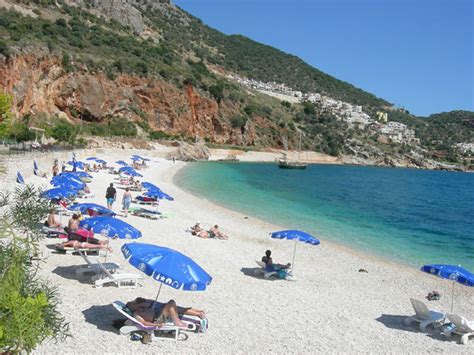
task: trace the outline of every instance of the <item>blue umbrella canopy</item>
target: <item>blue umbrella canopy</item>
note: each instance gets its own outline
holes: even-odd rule
[[[271,238],[278,239],[286,239],[295,241],[293,257],[292,266],[294,270],[295,257],[296,253],[297,241],[314,245],[319,245],[320,241],[313,236],[305,232],[297,230],[285,230],[281,231],[270,233]]]
[[[320,244],[319,240],[313,236],[305,232],[297,230],[282,230],[284,231],[280,231],[271,233],[271,238],[278,239],[298,240],[298,241],[309,244],[316,245]]]
[[[134,171],[124,171],[123,174],[135,177],[143,177],[143,175],[133,170]]]
[[[17,183],[21,184],[25,184],[24,178],[23,177],[20,172],[17,172],[16,181]]]
[[[57,180],[52,180],[51,183],[54,186],[61,186],[67,188],[71,188],[81,190],[85,187],[86,184],[84,182],[73,179],[55,179]]]
[[[61,173],[64,174],[67,176],[69,175],[74,177],[85,178],[93,178],[91,177],[93,176],[86,172],[70,172],[66,173]]]
[[[421,271],[437,276],[442,278],[451,280],[466,286],[474,287],[474,274],[460,266],[451,265],[443,264],[433,264],[431,265],[424,265],[421,269]]]
[[[157,186],[149,182],[142,182],[142,187],[148,190],[153,189],[153,190],[157,190],[161,191],[161,189]]]
[[[166,199],[173,202],[174,198],[160,190],[155,190],[151,189],[143,195],[157,199]]]
[[[80,222],[80,226],[96,233],[102,234],[107,236],[113,238],[117,237],[121,239],[135,239],[139,238],[143,235],[139,230],[127,223],[121,220],[115,218],[109,217],[94,217],[83,220]]]
[[[62,187],[56,187],[58,188],[54,188],[44,191],[41,195],[46,198],[51,199],[59,199],[66,198],[74,196],[77,192],[76,190],[67,189]]]
[[[81,213],[85,213],[89,210],[92,210],[97,212],[101,215],[114,216],[117,214],[116,213],[109,209],[103,206],[93,203],[76,203],[68,207],[69,210],[76,211],[80,211]]]
[[[95,161],[100,164],[106,164],[107,162],[105,160],[101,159],[96,159]]]
[[[135,171],[135,169],[133,167],[129,166],[124,166],[118,169],[120,170],[118,170],[120,173],[128,171]]]
[[[460,266],[451,265],[447,264],[433,264],[431,265],[424,265],[421,269],[421,271],[446,279],[453,281],[452,293],[451,304],[451,313],[453,312],[454,298],[454,286],[456,282],[465,286],[474,287],[474,274]]]
[[[127,164],[126,162],[122,160],[119,160],[114,163],[121,165],[125,167],[126,166],[128,166],[128,162]]]
[[[132,265],[162,284],[178,289],[190,291],[203,291],[212,282],[212,277],[201,267],[189,257],[175,250],[169,248],[143,243],[128,243],[123,245],[121,249],[124,256],[129,262]]]
[[[83,162],[79,161],[68,161],[67,163],[72,166],[76,168],[83,169],[84,169],[85,165]]]
[[[86,160],[90,161],[98,159],[97,157],[90,157],[86,158]]]

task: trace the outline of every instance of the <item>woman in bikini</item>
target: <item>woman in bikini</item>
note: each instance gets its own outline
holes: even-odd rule
[[[177,306],[175,301],[171,300],[165,304],[160,302],[155,301],[138,297],[133,301],[126,303],[127,307],[132,311],[135,318],[147,326],[154,326],[161,327],[170,317],[175,325],[181,327],[187,327],[186,323],[181,320],[179,316],[186,315],[195,316],[201,319],[205,319],[205,315],[204,311],[192,308],[191,307],[187,308]]]

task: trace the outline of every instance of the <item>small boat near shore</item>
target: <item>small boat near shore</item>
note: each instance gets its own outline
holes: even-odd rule
[[[291,161],[287,159],[287,157],[286,153],[283,154],[284,158],[279,160],[278,163],[278,167],[281,169],[305,169],[309,165],[300,161],[301,143],[301,133],[300,131],[299,141],[298,156],[298,160],[296,161]]]
[[[281,169],[307,169],[305,168],[309,165],[308,164],[296,161],[280,160],[279,159],[278,166]]]

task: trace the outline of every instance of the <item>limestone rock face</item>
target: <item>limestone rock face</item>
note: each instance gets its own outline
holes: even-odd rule
[[[202,95],[191,86],[180,88],[152,77],[142,78],[125,75],[120,75],[114,80],[109,80],[105,74],[94,74],[85,70],[68,73],[62,68],[60,58],[48,55],[24,54],[8,58],[0,59],[0,90],[11,94],[14,101],[14,111],[19,117],[29,113],[32,117],[45,116],[67,117],[69,121],[78,123],[82,121],[105,123],[114,117],[123,117],[135,122],[146,121],[153,130],[158,130],[174,135],[179,135],[194,139],[199,138],[216,143],[235,145],[254,145],[258,140],[256,125],[260,122],[258,117],[248,121],[244,128],[232,128],[228,118],[238,114],[239,108],[229,101],[224,101],[219,104],[215,101]]]
[[[189,144],[184,142],[180,142],[177,150],[169,154],[168,157],[170,159],[174,158],[178,160],[187,161],[208,160],[210,156],[210,152],[208,148],[204,145],[203,141],[196,144]]]
[[[145,21],[142,15],[142,11],[164,9],[164,7],[172,5],[170,0],[94,0],[90,1],[78,0],[67,0],[66,3],[77,6],[89,6],[91,11],[117,21],[123,25],[128,26],[137,34],[143,33],[146,29]]]

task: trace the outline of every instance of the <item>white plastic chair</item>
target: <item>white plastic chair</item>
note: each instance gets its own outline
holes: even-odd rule
[[[413,316],[405,318],[405,323],[408,327],[414,322],[419,322],[419,327],[421,331],[425,331],[428,326],[431,325],[436,326],[441,325],[444,321],[445,315],[439,312],[435,311],[430,311],[425,304],[421,301],[414,299],[410,298],[410,301],[416,314]]]
[[[452,331],[444,332],[445,336],[449,337],[453,334],[461,335],[460,342],[462,344],[467,344],[469,340],[469,337],[474,336],[474,321],[469,321],[465,318],[456,314],[447,314],[448,320],[456,326]]]

